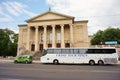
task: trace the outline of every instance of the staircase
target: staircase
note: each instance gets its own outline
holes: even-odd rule
[[[32,53],[34,55],[32,55],[34,60],[40,60],[41,55],[42,57],[42,52],[41,51],[37,51]]]
[[[18,56],[23,55],[31,55],[33,58],[33,60],[40,60],[40,58],[42,55],[42,51],[37,51],[33,52],[26,50],[22,51]]]

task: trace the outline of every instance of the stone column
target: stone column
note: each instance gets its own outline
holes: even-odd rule
[[[40,27],[36,26],[35,27],[35,51],[38,51],[38,28]]]
[[[43,42],[44,48],[47,48],[47,43],[46,45],[47,41],[47,26],[43,26],[44,28],[44,44]]]
[[[27,45],[26,49],[29,50],[31,49],[29,49],[30,47],[30,27],[28,25],[27,32]]]
[[[73,24],[71,24],[70,27],[70,47],[74,47],[74,43],[73,40],[74,42],[73,37]]]
[[[61,48],[64,48],[65,47],[64,38],[64,25],[60,25],[61,27]]]
[[[55,33],[55,25],[52,25],[52,48],[55,48],[56,47],[55,38],[56,40]]]

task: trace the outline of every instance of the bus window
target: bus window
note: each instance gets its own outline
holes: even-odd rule
[[[70,54],[73,54],[73,52],[74,54],[73,49],[68,50],[70,51]]]
[[[61,54],[61,49],[54,49],[54,53],[57,54]]]
[[[85,52],[88,53],[94,53],[94,49],[89,49]]]
[[[48,48],[47,53],[53,53],[53,49],[49,49]]]
[[[74,49],[74,54],[79,54],[79,49]]]
[[[116,50],[114,49],[103,49],[103,53],[112,54],[112,53],[116,53]]]
[[[86,49],[80,49],[80,54],[85,54],[86,53]]]
[[[69,49],[62,49],[62,53],[64,54],[68,53],[69,54],[70,53]]]
[[[47,50],[43,50],[42,52],[42,56],[46,55],[47,54]]]
[[[102,50],[103,49],[94,49],[94,53],[103,53]]]

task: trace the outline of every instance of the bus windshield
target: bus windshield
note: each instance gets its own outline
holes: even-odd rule
[[[44,49],[42,52],[42,56],[45,56],[47,54],[47,50]]]

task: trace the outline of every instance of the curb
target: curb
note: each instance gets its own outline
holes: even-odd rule
[[[6,62],[10,63],[8,62],[14,62],[14,60],[2,59],[0,59],[0,62],[4,62],[2,63]],[[38,60],[33,60],[33,63],[42,63]]]
[[[37,60],[33,60],[33,63],[41,63],[41,62]]]

